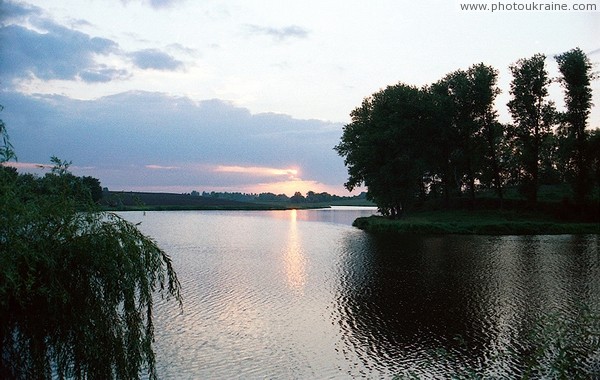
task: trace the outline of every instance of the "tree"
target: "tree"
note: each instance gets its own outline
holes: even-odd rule
[[[587,148],[587,156],[589,160],[590,165],[589,166],[592,173],[592,177],[595,182],[597,189],[597,194],[599,203],[600,201],[600,129],[596,129],[591,131],[588,141]]]
[[[459,182],[456,174],[458,169],[457,156],[459,135],[453,123],[454,113],[454,102],[450,95],[450,89],[446,80],[442,80],[435,83],[429,87],[428,91],[430,95],[433,118],[431,126],[430,144],[429,146],[431,150],[428,154],[431,160],[431,169],[434,174],[434,178],[439,176],[443,189],[443,195],[446,206],[449,206],[450,195],[456,193],[461,194],[461,183]]]
[[[509,129],[509,133],[514,143],[515,149],[514,154],[518,155],[521,166],[520,191],[530,201],[534,203],[537,201],[537,192],[539,185],[539,164],[543,154],[544,144],[555,118],[555,111],[553,103],[547,100],[548,92],[548,86],[551,82],[545,67],[545,55],[537,54],[528,59],[521,59],[509,67],[514,77],[509,87],[512,100],[508,102],[508,107],[515,124]]]
[[[16,158],[13,148],[9,140],[8,133],[6,129],[5,123],[0,119],[0,142],[3,144],[0,148],[0,163],[6,162]],[[3,106],[0,104],[0,111],[3,111]]]
[[[115,214],[101,212],[95,207],[88,190],[68,172],[68,163],[55,159],[55,169],[42,178],[19,174],[0,164],[0,274],[0,378],[35,379],[66,378],[138,378],[146,371],[150,378],[156,378],[155,358],[152,346],[154,338],[152,308],[155,291],[167,297],[173,297],[181,303],[180,286],[168,255],[133,225]],[[11,155],[2,156],[3,163]],[[5,139],[2,151],[8,148]]]
[[[349,191],[363,184],[368,187],[368,198],[376,203],[382,213],[394,217],[400,217],[421,189],[426,166],[424,151],[424,142],[428,137],[428,116],[427,112],[428,96],[427,91],[400,83],[375,93],[351,113],[352,122],[346,125],[340,142],[334,149],[342,156],[348,169],[349,177],[345,185]]]
[[[471,84],[472,112],[472,117],[478,129],[478,133],[483,141],[485,148],[483,154],[483,161],[485,164],[481,170],[483,178],[488,177],[493,183],[499,198],[502,202],[503,196],[503,182],[501,176],[500,144],[504,134],[504,126],[497,121],[498,114],[494,107],[494,102],[500,91],[497,86],[498,71],[481,63],[470,67],[467,73]]]
[[[458,192],[462,194],[462,189],[465,183],[468,189],[471,201],[473,202],[475,197],[475,186],[477,159],[479,155],[477,151],[480,146],[476,140],[478,136],[478,127],[473,117],[473,95],[472,86],[470,82],[469,74],[463,70],[458,70],[447,75],[442,81],[447,88],[449,98],[452,104],[451,111],[451,123],[448,127],[452,129],[456,135],[455,148],[453,154],[455,180]]]
[[[576,48],[555,57],[558,64],[561,75],[560,81],[565,91],[564,98],[567,110],[562,116],[564,127],[566,152],[572,152],[569,158],[571,165],[569,165],[573,173],[572,184],[576,203],[584,204],[590,188],[589,172],[586,160],[586,147],[587,135],[586,131],[587,121],[592,104],[592,96],[591,81],[596,78],[592,72],[592,63],[581,49]]]
[[[502,125],[497,122],[497,113],[494,108],[494,101],[500,91],[497,86],[497,71],[491,67],[482,63],[471,66],[468,70],[458,70],[447,75],[431,87],[432,93],[438,96],[446,97],[446,101],[441,101],[445,110],[435,112],[437,120],[445,120],[445,124],[437,128],[436,135],[447,142],[438,142],[445,162],[452,162],[457,191],[461,193],[466,184],[470,198],[474,202],[476,187],[476,183],[484,178],[490,178],[489,182],[493,183],[500,198],[502,198],[502,187],[499,146],[503,133]],[[446,165],[443,176],[448,177],[450,168]]]
[[[295,203],[304,203],[306,200],[304,196],[303,196],[301,192],[295,192],[295,194],[291,197],[290,198],[290,202]]]
[[[100,181],[96,178],[89,176],[80,177],[83,185],[90,193],[91,198],[93,202],[97,202],[102,199],[103,193],[102,187]]]

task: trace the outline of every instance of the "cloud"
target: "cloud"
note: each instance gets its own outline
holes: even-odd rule
[[[96,56],[105,56],[119,52],[118,44],[111,40],[97,37],[92,37],[86,34],[60,25],[45,17],[40,8],[9,2],[2,2],[0,11],[5,17],[0,27],[0,69],[5,79],[25,78],[36,77],[43,80],[81,80],[85,82],[102,82],[125,77],[126,73],[122,70],[107,67],[96,63]]]
[[[588,52],[587,54],[588,56],[591,55],[599,54],[600,52],[600,48],[599,48]]]
[[[276,40],[281,41],[286,40],[292,38],[307,38],[310,32],[306,29],[296,25],[292,25],[280,28],[268,27],[251,24],[247,24],[246,28],[251,34],[260,35],[264,35],[272,37]]]
[[[14,162],[10,162],[0,163],[0,166],[4,165],[6,166],[13,167],[21,171],[25,171],[30,173],[43,174],[48,173],[55,166],[52,164],[47,164],[28,162]],[[85,167],[69,165],[69,170],[79,172],[87,171],[96,169],[90,166]]]
[[[153,8],[158,10],[159,9],[168,8],[182,2],[182,0],[142,0],[141,3],[149,6]],[[127,4],[133,1],[131,0],[122,0],[122,3]]]
[[[42,9],[38,7],[23,3],[16,3],[9,1],[2,1],[0,4],[0,14],[3,16],[0,20],[0,25],[3,26],[6,24],[31,18],[37,18],[42,16]]]
[[[140,69],[152,69],[166,71],[173,71],[183,67],[183,63],[172,56],[157,49],[148,49],[132,52],[124,52],[115,41],[106,38],[94,37],[82,32],[61,25],[46,17],[39,8],[10,2],[0,2],[0,11],[4,15],[0,27],[0,71],[3,76],[3,85],[10,85],[13,80],[38,78],[44,81],[56,80],[81,81],[88,83],[106,82],[127,79],[133,74],[123,67],[108,66],[97,61],[102,57],[113,57],[117,61],[130,60]],[[77,24],[85,23],[85,20],[79,20]]]
[[[153,69],[167,71],[173,71],[182,67],[183,63],[175,59],[168,54],[155,49],[146,49],[130,53],[130,56],[136,66],[142,69]]]
[[[145,168],[153,170],[173,170],[180,169],[179,167],[175,166],[166,166],[150,164],[151,165],[145,165]]]
[[[85,70],[80,71],[78,75],[80,79],[87,83],[102,82],[107,82],[118,79],[126,79],[132,75],[127,71],[128,70],[111,68],[104,65],[99,65],[99,66]]]
[[[1,165],[4,165],[12,167],[23,170],[36,170],[51,169],[53,166],[50,164],[33,163],[27,162],[10,162],[6,163],[2,163]]]
[[[287,176],[291,179],[295,178],[298,174],[298,170],[293,168],[285,169],[274,168],[264,167],[242,166],[231,166],[219,165],[213,170],[216,172],[232,173],[236,173],[248,175],[253,176]]]
[[[11,25],[0,28],[0,38],[3,42],[0,46],[0,72],[9,77],[26,77],[33,75],[44,80],[58,79],[69,80],[77,79],[80,73],[97,70],[102,70],[95,62],[95,55],[107,55],[117,50],[117,44],[107,39],[92,37],[79,32],[55,25],[44,23],[46,31],[42,33],[22,26]],[[85,75],[81,79],[85,80]]]
[[[342,159],[331,148],[338,143],[342,130],[342,124],[313,120],[295,119],[287,115],[269,113],[253,114],[246,109],[218,99],[197,102],[185,97],[170,96],[163,93],[127,92],[90,101],[77,100],[57,95],[28,95],[6,91],[1,102],[5,107],[1,115],[7,126],[16,152],[21,160],[27,162],[47,162],[52,155],[68,160],[81,167],[94,167],[85,174],[99,178],[106,187],[120,189],[179,186],[192,190],[227,188],[231,191],[254,188],[261,183],[264,189],[270,184],[297,181],[339,188],[338,193],[343,193],[342,185],[347,178]]]

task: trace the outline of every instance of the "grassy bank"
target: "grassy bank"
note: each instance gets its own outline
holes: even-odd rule
[[[377,216],[358,218],[352,225],[366,231],[376,233],[436,234],[522,235],[535,234],[600,234],[600,223],[565,222],[551,218],[544,214],[520,212],[516,211],[481,210],[477,211],[455,210],[447,210],[445,211],[428,211],[416,212],[399,220],[394,220]]]

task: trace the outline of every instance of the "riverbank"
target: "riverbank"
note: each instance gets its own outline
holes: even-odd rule
[[[398,220],[394,220],[379,216],[364,217],[356,219],[353,224],[357,228],[374,233],[421,234],[449,234],[472,235],[538,235],[543,234],[547,235],[566,234],[600,234],[600,223],[566,222],[550,218],[546,215],[525,212],[489,210],[470,211],[464,210],[449,210],[447,211],[430,211],[416,212]]]

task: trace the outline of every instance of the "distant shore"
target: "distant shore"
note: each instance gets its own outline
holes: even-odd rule
[[[445,210],[443,211],[430,211],[416,212],[401,219],[394,220],[379,216],[363,217],[355,220],[353,226],[371,233],[418,234],[446,234],[469,235],[546,235],[569,234],[600,234],[600,222],[570,222],[555,220],[544,215],[533,213],[522,213],[513,211],[489,210],[468,211],[464,210]]]
[[[189,211],[262,211],[281,210],[304,209],[315,209],[330,208],[330,205],[300,205],[256,204],[245,204],[243,205],[134,205],[106,206],[102,206],[102,209],[106,211]]]
[[[332,206],[375,206],[372,202],[354,197],[347,197],[340,199],[320,202],[260,201],[249,202],[215,197],[197,196],[186,194],[139,192],[123,192],[105,191],[100,202],[101,209],[108,211],[173,211],[196,210],[229,210],[234,211],[255,210],[259,211],[301,209],[328,208]]]

